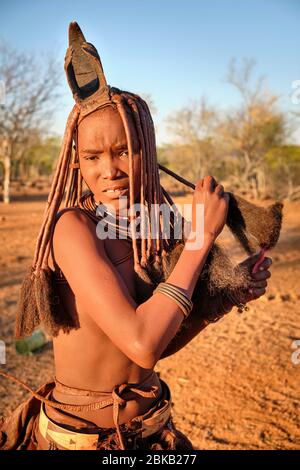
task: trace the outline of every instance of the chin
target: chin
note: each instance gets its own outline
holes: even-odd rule
[[[117,213],[117,214],[122,213],[122,211],[128,210],[130,206],[130,199],[129,194],[124,195],[120,197],[120,196],[115,195],[107,196],[107,192],[103,192],[96,196],[95,199],[97,201],[101,201],[101,203],[108,207],[108,211],[110,206],[111,207],[113,211]],[[140,203],[140,196],[141,195],[137,194],[134,199],[134,203],[136,204]]]
[[[130,204],[129,199],[129,197],[125,199],[123,198],[115,197],[117,198],[111,198],[105,197],[104,193],[103,196],[98,199],[103,204],[108,207],[108,211],[112,211],[118,214],[125,210],[123,209],[128,209]]]

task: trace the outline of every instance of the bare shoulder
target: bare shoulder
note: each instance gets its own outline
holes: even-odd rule
[[[95,227],[95,224],[91,220],[84,212],[81,208],[77,207],[68,207],[63,209],[58,212],[56,217],[57,221],[55,225],[55,230],[59,226],[59,230],[63,230],[75,224],[76,225],[81,224],[85,225],[89,227],[91,226]]]
[[[62,236],[67,236],[71,234],[75,234],[75,231],[79,230],[80,233],[90,233],[96,235],[95,224],[84,211],[77,207],[71,207],[69,208],[65,208],[58,212],[57,217],[57,221],[55,225],[54,234],[53,234],[56,241]]]
[[[79,208],[73,207],[63,209],[58,214],[58,219],[55,225],[53,236],[53,247],[57,261],[69,253],[73,254],[74,260],[80,252],[95,252],[99,255],[104,253],[104,242],[98,238],[96,232],[96,224]]]

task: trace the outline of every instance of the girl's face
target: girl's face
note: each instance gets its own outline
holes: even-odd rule
[[[82,176],[87,185],[94,195],[95,201],[112,205],[117,214],[119,211],[119,199],[122,195],[127,197],[127,207],[129,207],[129,156],[125,130],[120,116],[117,110],[109,106],[96,111],[85,117],[78,127],[78,146],[79,160]],[[140,174],[141,170],[140,151],[138,138],[134,126],[130,126],[133,127],[133,159],[134,163],[133,170],[134,200],[138,202],[141,181]],[[131,115],[128,119],[132,120]]]

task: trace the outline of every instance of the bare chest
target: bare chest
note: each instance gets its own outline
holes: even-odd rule
[[[130,242],[123,240],[113,240],[107,239],[104,244],[107,255],[116,270],[117,270],[125,284],[132,298],[136,301],[136,287],[135,282],[134,263],[132,246]]]

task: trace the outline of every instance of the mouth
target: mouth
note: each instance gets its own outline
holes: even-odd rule
[[[123,188],[108,189],[103,191],[107,197],[112,198],[117,198],[128,194],[128,188],[126,187],[121,187]]]

